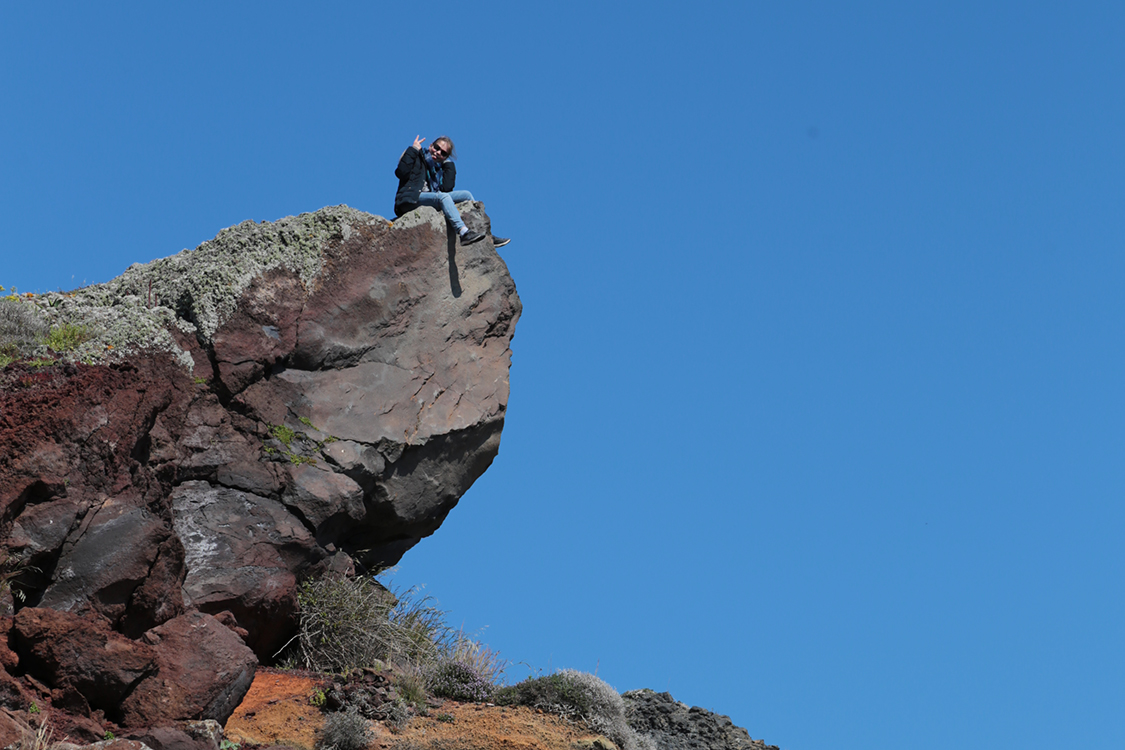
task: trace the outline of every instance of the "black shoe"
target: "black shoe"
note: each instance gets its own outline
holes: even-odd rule
[[[485,235],[479,232],[470,229],[465,233],[460,236],[460,241],[462,245],[468,245],[479,241],[484,238]]]
[[[495,248],[499,248],[506,245],[511,241],[510,238],[504,238],[493,236],[493,243]]]

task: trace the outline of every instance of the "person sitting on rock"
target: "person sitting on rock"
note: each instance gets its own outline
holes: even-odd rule
[[[457,230],[462,244],[467,245],[481,240],[486,235],[467,228],[455,204],[461,202],[475,200],[468,190],[454,190],[456,171],[455,165],[451,158],[454,152],[453,144],[449,136],[441,136],[433,141],[426,150],[421,149],[424,138],[416,136],[414,143],[403,152],[395,172],[399,180],[394,207],[396,218],[420,206],[428,206],[442,210],[447,220]],[[495,248],[505,245],[511,240],[492,236]]]

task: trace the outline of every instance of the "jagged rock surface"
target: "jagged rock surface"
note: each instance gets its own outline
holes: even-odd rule
[[[390,565],[436,528],[497,454],[508,396],[509,346],[521,308],[512,280],[489,240],[462,248],[433,209],[419,209],[394,223],[342,206],[270,223],[244,222],[194,250],[134,267],[107,284],[38,300],[50,322],[86,326],[88,338],[69,361],[41,368],[16,363],[0,371],[0,529],[6,549],[30,565],[16,583],[27,599],[8,603],[22,611],[9,623],[18,660],[7,672],[32,681],[3,691],[14,702],[62,697],[94,719],[133,726],[203,716],[224,719],[250,684],[254,659],[271,657],[294,631],[297,583],[302,577],[332,570]],[[53,665],[32,638],[34,612],[66,633],[63,643],[97,635],[141,664],[111,709],[99,695],[101,677],[81,678],[90,664]],[[227,661],[212,685],[193,685],[189,675]],[[489,220],[478,203],[466,212],[467,224],[487,231]],[[224,641],[224,631],[235,639],[210,652],[191,643]],[[63,612],[76,621],[50,621],[49,611]]]
[[[728,716],[717,714],[698,707],[690,707],[677,701],[667,692],[659,693],[646,689],[623,693],[628,723],[638,733],[652,738],[656,743],[658,750],[778,750],[777,746],[767,745],[762,740],[753,740],[745,729],[734,725]]]

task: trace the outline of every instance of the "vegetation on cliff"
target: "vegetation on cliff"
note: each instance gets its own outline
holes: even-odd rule
[[[610,738],[622,750],[655,750],[655,743],[628,727],[622,695],[596,676],[567,668],[550,675],[530,678],[512,686],[502,684],[507,662],[485,645],[448,626],[444,612],[416,590],[394,593],[370,578],[337,576],[310,580],[300,590],[300,630],[285,659],[288,664],[322,672],[347,673],[373,667],[393,671],[400,710],[425,713],[430,697],[513,706],[523,705],[580,723]],[[368,713],[387,715],[390,709],[370,707],[366,694],[355,702],[319,700],[325,708],[336,708],[326,726],[322,746],[362,745],[357,719],[360,703]]]

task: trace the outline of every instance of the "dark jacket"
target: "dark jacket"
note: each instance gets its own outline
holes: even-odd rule
[[[412,145],[405,150],[394,173],[399,179],[399,186],[396,194],[394,207],[396,218],[418,207],[418,198],[427,179],[427,171],[423,153]],[[432,185],[431,189],[449,193],[454,189],[456,170],[454,163],[447,158],[440,166],[442,177],[440,188]]]

